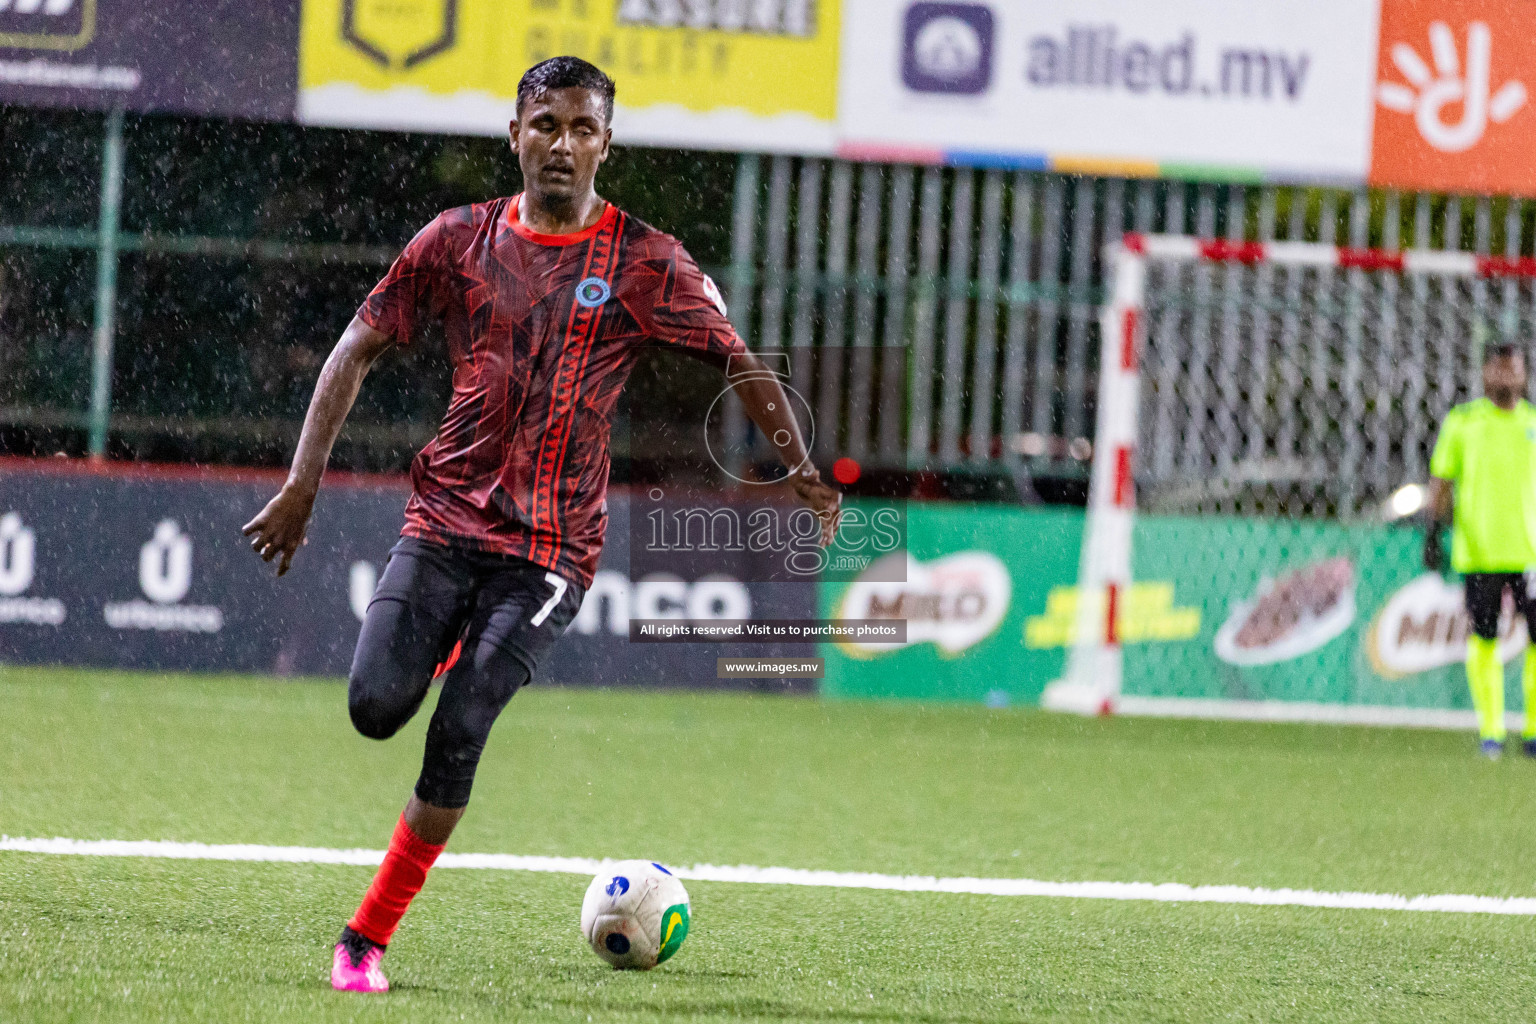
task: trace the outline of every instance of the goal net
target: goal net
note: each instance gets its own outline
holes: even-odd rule
[[[1466,627],[1457,585],[1420,572],[1417,519],[1438,424],[1452,405],[1478,397],[1483,348],[1533,337],[1535,261],[1456,252],[1356,250],[1304,243],[1244,243],[1131,234],[1108,249],[1112,293],[1102,315],[1096,441],[1075,608],[1076,628],[1063,677],[1046,688],[1045,706],[1088,713],[1153,709],[1156,701],[1277,700],[1454,711],[1467,705],[1458,670]],[[1524,630],[1507,615],[1506,656],[1524,644]]]

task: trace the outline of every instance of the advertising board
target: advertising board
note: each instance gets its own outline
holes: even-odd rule
[[[578,685],[691,687],[754,686],[844,697],[925,699],[1030,705],[1060,672],[1078,621],[1077,560],[1084,518],[1080,511],[937,502],[910,504],[899,572],[876,562],[850,581],[808,584],[755,582],[749,573],[650,573],[632,579],[628,556],[633,496],[618,488],[611,494],[609,543],[577,618],[540,668],[539,679]],[[103,474],[14,459],[0,466],[0,663],[344,676],[359,626],[400,524],[406,489],[396,480],[336,477],[322,490],[310,534],[292,572],[281,580],[250,554],[238,528],[269,496],[275,480],[241,474],[139,472]],[[1418,531],[1390,526],[1147,516],[1137,521],[1135,578],[1122,620],[1126,695],[1447,710],[1470,706],[1462,666],[1468,627],[1459,582],[1421,571]],[[631,620],[800,621],[822,619],[905,622],[901,641],[634,643]],[[753,682],[720,678],[718,658],[802,658],[824,656],[824,676]],[[1501,621],[1500,656],[1516,665],[1528,639],[1511,605]]]
[[[1284,3],[1233,4],[1222,0],[1174,0],[1152,4],[1123,0],[1048,0],[1032,3],[846,1],[838,120],[839,152],[844,155],[1058,170],[1235,178],[1282,177],[1313,180],[1360,180],[1367,172],[1378,12],[1373,0],[1288,0]]]
[[[1044,609],[1051,589],[1070,585],[1076,575],[1083,520],[1079,510],[1036,510],[954,503],[911,503],[907,509],[907,551],[885,557],[906,559],[905,571],[895,574],[877,562],[864,574],[848,582],[822,585],[821,615],[831,618],[907,620],[906,641],[903,645],[843,643],[821,645],[827,668],[822,692],[834,697],[877,697],[983,701],[996,705],[1034,703],[1043,687],[1062,670],[1063,645],[1028,647],[1024,642],[1028,616]]]
[[[1536,42],[1529,31],[1536,0],[1168,0],[1153,5],[1129,0],[765,0],[275,0],[259,4],[107,0],[17,0],[0,4],[0,103],[282,120],[341,127],[502,135],[512,114],[518,79],[532,63],[565,52],[592,60],[617,79],[616,138],[619,143],[1117,175],[1376,186],[1470,193],[1536,195]]]
[[[521,74],[536,61],[571,53],[599,65],[617,80],[615,134],[621,142],[647,145],[826,153],[832,150],[840,22],[839,0],[794,0],[749,4],[726,0],[696,0],[687,4],[637,0],[305,0],[300,53],[299,115],[305,123],[498,135],[506,132]]]
[[[1422,572],[1417,530],[1376,524],[1303,523],[1213,516],[1190,518],[1143,516],[1135,522],[1135,570],[1121,620],[1125,697],[1284,702],[1440,711],[1470,708],[1463,667],[1468,627],[1459,580]],[[1077,511],[929,503],[909,507],[909,567],[904,584],[859,580],[822,588],[822,615],[908,620],[904,645],[826,644],[824,692],[832,696],[984,701],[997,705],[1031,703],[1060,671],[1078,625],[1077,557],[1084,517]],[[1508,601],[1500,626],[1500,656],[1511,664],[1528,644],[1524,626]],[[1510,705],[1519,706],[1518,686],[1510,686]]]
[[[1199,518],[1149,517],[1138,519],[1134,544],[1136,577],[1172,579],[1180,602],[1198,610],[1201,628],[1185,642],[1125,645],[1125,692],[1128,696],[1290,701],[1445,710],[1471,707],[1463,668],[1468,627],[1459,580],[1422,571],[1419,530],[1371,524],[1349,525],[1208,516]],[[1501,657],[1512,661],[1527,644],[1524,626],[1508,601],[1501,624]]]
[[[11,459],[0,467],[0,663],[72,665],[140,669],[346,675],[363,615],[401,524],[408,486],[392,479],[334,477],[322,488],[306,544],[283,579],[253,555],[238,530],[270,497],[280,479],[242,474],[154,473],[101,474]],[[813,653],[810,642],[631,644],[630,618],[805,620],[814,613],[814,584],[761,584],[716,568],[707,578],[673,572],[632,579],[627,567],[628,495],[617,489],[609,497],[610,534],[597,575],[572,626],[540,667],[538,679],[579,685],[708,687],[744,685],[717,677],[717,657],[802,657]],[[813,687],[811,678],[764,683],[776,691]]]
[[[1536,86],[1536,40],[1530,31],[1536,4],[1503,0],[1384,0],[1378,61],[1375,118],[1370,178],[1373,184],[1404,188],[1536,195],[1536,114],[1528,91]]]
[[[1143,176],[1381,186],[1469,193],[1536,195],[1536,114],[1529,91],[1536,86],[1536,43],[1528,29],[1536,10],[1532,0],[1296,0],[1235,4],[1212,0],[1049,0],[1028,4],[962,0],[847,0],[844,7],[838,118],[838,153],[853,158]]]
[[[177,3],[170,0],[17,0],[0,4],[0,104],[106,109],[116,107],[138,112],[168,112],[287,121],[295,113],[299,0],[272,0],[256,4],[224,0]]]

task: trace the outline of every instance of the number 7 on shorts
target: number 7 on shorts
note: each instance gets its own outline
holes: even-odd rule
[[[564,596],[567,588],[567,582],[564,578],[553,572],[546,572],[544,578],[555,588],[552,595],[531,618],[531,624],[536,627],[540,626]]]

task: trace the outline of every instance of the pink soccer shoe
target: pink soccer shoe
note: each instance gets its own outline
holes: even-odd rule
[[[385,951],[384,947],[369,943],[360,959],[354,959],[353,952],[346,941],[338,941],[334,949],[331,982],[334,989],[340,991],[367,993],[381,993],[389,991],[389,984],[380,966]]]

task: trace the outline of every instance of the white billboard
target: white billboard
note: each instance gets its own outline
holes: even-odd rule
[[[838,119],[840,150],[846,156],[1131,173],[1200,173],[1308,180],[1363,180],[1369,164],[1379,11],[1376,0],[1002,0],[966,2],[844,0]]]

